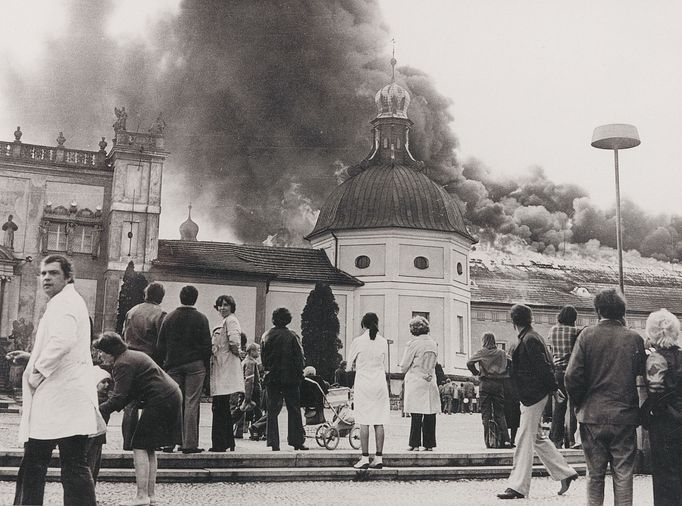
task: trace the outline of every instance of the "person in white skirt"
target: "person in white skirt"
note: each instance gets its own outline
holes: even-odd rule
[[[388,389],[386,379],[388,348],[387,340],[382,336],[378,334],[378,316],[374,313],[367,313],[363,316],[361,324],[365,332],[353,340],[347,361],[349,365],[356,373],[354,388],[354,409],[355,421],[360,427],[362,458],[353,466],[357,469],[375,468],[380,470],[383,466],[382,456],[384,440],[384,425],[388,423],[390,410]],[[369,457],[369,425],[374,426],[376,446],[376,455],[370,464]]]

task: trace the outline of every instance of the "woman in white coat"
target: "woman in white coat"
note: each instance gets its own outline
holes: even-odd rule
[[[404,410],[411,414],[411,427],[409,441],[409,451],[417,450],[423,445],[426,451],[431,451],[436,445],[435,429],[436,425],[436,415],[440,410],[441,404],[436,379],[435,368],[437,361],[437,344],[429,335],[429,321],[418,315],[409,322],[410,331],[415,337],[408,345],[400,364],[401,370],[405,373],[404,384],[405,388],[404,403]]]
[[[230,394],[244,392],[244,381],[239,352],[241,329],[239,322],[235,315],[236,305],[234,298],[227,295],[221,295],[217,299],[214,307],[224,319],[219,332],[214,332],[212,339],[212,354],[210,366],[210,390],[212,398],[212,446],[208,451],[223,452],[227,450],[234,451],[235,447],[233,428],[233,422],[230,406]]]
[[[382,456],[384,440],[384,424],[388,423],[390,410],[388,389],[385,375],[387,367],[388,345],[387,340],[382,336],[378,334],[378,316],[374,313],[368,313],[363,316],[361,324],[365,332],[352,342],[347,362],[356,372],[354,387],[354,409],[355,421],[360,427],[362,458],[353,466],[358,469],[366,469],[370,467],[379,469],[383,467]],[[369,425],[374,425],[376,449],[376,455],[370,465],[369,456]]]

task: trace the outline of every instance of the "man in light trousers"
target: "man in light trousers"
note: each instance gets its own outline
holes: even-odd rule
[[[558,494],[563,495],[578,476],[577,472],[569,465],[550,440],[542,434],[541,419],[550,394],[557,389],[551,358],[543,339],[532,327],[532,312],[529,307],[517,304],[511,308],[511,321],[518,333],[518,343],[512,355],[512,378],[516,386],[521,404],[521,416],[520,427],[516,437],[517,445],[514,455],[513,468],[507,483],[508,487],[504,492],[497,495],[501,499],[520,499],[529,495],[531,481],[533,456],[534,450],[553,479],[562,483]]]

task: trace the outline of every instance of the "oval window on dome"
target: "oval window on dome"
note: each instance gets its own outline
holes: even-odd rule
[[[415,268],[422,270],[427,269],[429,266],[429,262],[427,258],[422,256],[419,256],[414,259],[414,264]]]
[[[362,255],[358,256],[355,260],[355,266],[359,269],[364,269],[369,267],[370,265],[370,259],[368,256]]]
[[[463,274],[463,266],[461,262],[458,262],[456,267],[458,276]]]

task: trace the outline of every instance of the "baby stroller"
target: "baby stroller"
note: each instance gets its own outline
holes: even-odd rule
[[[314,438],[319,446],[332,450],[337,447],[341,438],[347,437],[352,448],[360,449],[359,427],[355,425],[350,402],[350,388],[344,387],[330,388],[326,395],[317,382],[309,378],[304,378],[304,381],[309,382],[311,387],[314,385],[322,401],[318,406],[324,407],[306,407],[305,412],[306,423],[305,428],[307,437]],[[331,423],[326,420],[324,408],[331,410],[332,414],[332,419]]]

